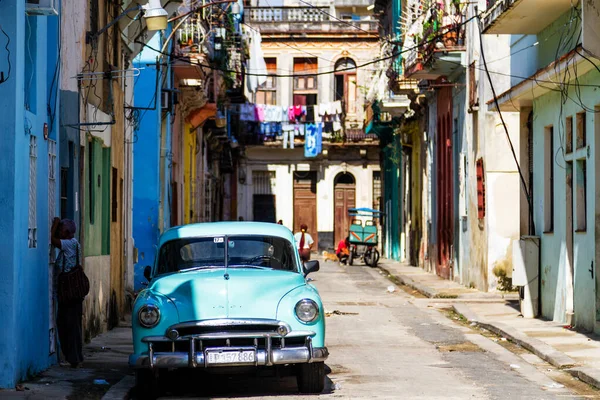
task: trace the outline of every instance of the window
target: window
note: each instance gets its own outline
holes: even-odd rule
[[[102,162],[102,168],[98,175],[98,188],[101,194],[101,220],[102,228],[101,226],[102,244],[102,254],[106,255],[110,254],[110,230],[111,232],[110,223],[111,218],[110,209],[110,190],[111,168],[111,148],[101,148]]]
[[[294,58],[294,92],[302,91],[307,92],[312,92],[316,93],[318,88],[317,85],[317,76],[313,75],[306,75],[307,74],[318,72],[318,62],[317,58]],[[295,76],[297,75],[305,75],[307,76]]]
[[[485,191],[484,170],[483,159],[479,158],[476,162],[477,191],[478,216],[478,219],[483,219],[485,216]]]
[[[69,168],[61,168],[60,187],[60,211],[61,219],[67,218],[68,196],[68,184]]]
[[[118,172],[117,168],[112,167],[112,195],[111,216],[112,222],[118,222]]]
[[[293,244],[284,238],[259,235],[218,237],[185,238],[172,240],[162,245],[159,251],[157,273],[162,274],[193,269],[205,269],[222,268],[226,265],[231,268],[258,267],[269,269],[288,271],[297,271],[297,266],[295,261]]]
[[[256,95],[256,99],[255,103],[258,104],[276,105],[278,103],[276,101],[277,77],[275,76],[277,72],[277,62],[276,58],[265,58],[265,62],[267,67],[267,73],[270,74],[267,78],[266,82],[258,88]]]
[[[373,186],[372,190],[373,194],[373,209],[378,210],[380,210],[381,202],[381,172],[379,171],[373,171]]]
[[[576,148],[579,149],[586,147],[586,112],[576,114],[576,119],[577,129]]]
[[[94,156],[94,140],[88,142],[88,200],[88,207],[89,223],[93,225],[95,221],[95,182],[94,175],[95,177]]]
[[[565,152],[567,153],[571,153],[573,149],[573,118],[571,117],[567,117],[565,123]]]
[[[553,232],[554,212],[554,149],[553,126],[545,127],[544,142],[544,232]]]
[[[347,58],[342,58],[335,63],[335,94],[334,99],[342,102],[344,112],[348,114],[352,114],[356,112],[357,83],[356,66],[354,60]]]
[[[37,139],[34,135],[30,136],[29,159],[29,201],[28,224],[28,248],[37,248],[37,215],[36,211],[37,207]]]
[[[587,182],[586,159],[577,160],[576,165],[576,182],[575,186],[576,210],[576,231],[582,232],[586,230],[587,207],[586,200],[587,187],[586,182]]]

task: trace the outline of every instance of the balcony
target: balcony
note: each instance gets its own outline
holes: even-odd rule
[[[251,25],[260,27],[261,32],[273,34],[282,34],[288,36],[291,34],[301,34],[301,35],[322,33],[333,34],[352,34],[353,36],[372,37],[378,36],[378,21],[374,20],[344,20],[343,22],[330,17],[331,12],[329,7],[249,7],[245,9],[247,21]]]
[[[537,34],[555,20],[570,9],[572,0],[488,0],[488,6],[487,10],[483,16],[483,30],[485,34]]]
[[[466,62],[465,33],[464,29],[459,29],[455,30],[447,26],[437,32],[425,31],[424,36],[425,40],[421,40],[422,45],[408,52],[405,61],[404,77],[410,80],[435,80],[441,77],[447,77],[451,79],[459,72],[465,68]],[[440,37],[439,41],[430,41],[436,37]]]

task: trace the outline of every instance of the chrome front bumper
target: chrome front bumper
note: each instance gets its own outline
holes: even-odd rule
[[[256,351],[255,361],[251,363],[232,363],[213,365],[207,365],[207,351],[216,350],[211,347],[203,347],[202,343],[216,338],[222,338],[226,335],[220,334],[196,335],[178,338],[177,342],[189,342],[189,351],[154,352],[154,343],[174,343],[168,337],[145,337],[142,341],[148,343],[148,354],[131,354],[129,358],[129,365],[133,368],[195,368],[245,366],[266,366],[320,362],[326,360],[329,354],[328,349],[324,347],[312,348],[312,337],[316,334],[310,331],[300,332],[296,331],[291,335],[284,337],[306,337],[305,346],[283,347],[272,347],[272,338],[283,338],[276,334],[270,334],[226,333],[227,339],[249,338],[251,335],[254,341],[254,347],[244,347],[245,350],[252,349]],[[237,346],[217,348],[219,350],[238,350]],[[264,348],[258,348],[259,341],[264,344]]]

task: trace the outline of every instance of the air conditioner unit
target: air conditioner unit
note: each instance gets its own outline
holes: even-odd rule
[[[49,16],[54,15],[58,15],[58,5],[60,0],[26,0],[26,12],[28,15]]]

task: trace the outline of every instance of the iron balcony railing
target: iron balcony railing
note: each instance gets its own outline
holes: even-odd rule
[[[253,7],[251,8],[246,8],[245,12],[249,13],[250,21],[259,23],[272,22],[308,22],[329,21],[328,8],[326,7]]]

